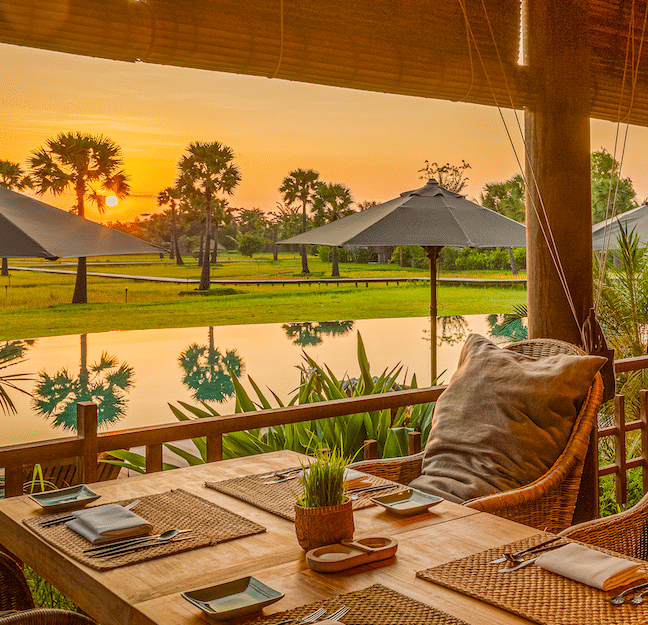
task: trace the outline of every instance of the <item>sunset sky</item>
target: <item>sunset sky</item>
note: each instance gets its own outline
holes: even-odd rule
[[[507,179],[519,170],[498,111],[488,107],[367,92],[198,70],[101,60],[0,44],[0,158],[24,163],[30,152],[64,130],[103,134],[121,146],[134,195],[143,196],[129,198],[100,217],[92,207],[85,214],[95,220],[132,220],[136,215],[157,210],[153,196],[174,182],[177,161],[191,141],[219,141],[233,148],[243,179],[229,202],[233,206],[273,211],[280,196],[277,190],[284,176],[297,167],[318,169],[323,180],[348,185],[356,201],[370,200],[385,201],[421,184],[418,172],[427,160],[447,163],[469,162],[467,197],[478,199],[485,183]],[[648,173],[644,160],[648,128],[630,127],[622,174],[632,179],[640,202],[648,197]],[[592,126],[592,150],[604,147],[613,153],[615,124],[593,121]],[[61,208],[71,208],[73,198],[44,198]],[[511,111],[505,114],[511,132],[520,137]]]

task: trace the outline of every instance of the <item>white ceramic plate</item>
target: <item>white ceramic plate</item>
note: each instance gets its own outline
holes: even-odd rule
[[[62,489],[31,494],[29,497],[41,506],[48,512],[57,512],[69,510],[79,509],[96,500],[101,496],[94,492],[90,488],[83,484]]]
[[[260,611],[265,607],[283,598],[284,594],[272,589],[253,577],[247,577],[241,579],[194,591],[182,593],[182,597],[199,608],[206,614],[218,620],[227,620]]]
[[[442,497],[432,495],[411,489],[400,493],[392,494],[371,498],[371,501],[383,507],[387,510],[396,514],[404,516],[418,514],[426,512],[428,508],[437,504],[443,501]]]

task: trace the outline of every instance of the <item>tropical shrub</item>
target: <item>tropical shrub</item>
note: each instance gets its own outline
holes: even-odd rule
[[[421,432],[422,440],[426,440],[430,429],[433,403],[398,408],[393,417],[388,409],[304,422],[248,430],[223,435],[223,459],[239,457],[286,449],[312,455],[320,448],[343,451],[346,456],[353,458],[362,450],[364,441],[368,439],[377,440],[380,457],[396,457],[408,454],[408,433],[416,430]],[[397,381],[402,372],[402,366],[398,365],[376,377],[372,376],[360,333],[358,333],[358,360],[361,376],[357,379],[346,376],[339,379],[326,365],[320,366],[304,352],[301,383],[287,405],[301,405],[330,400],[371,395],[399,390],[404,387],[417,388],[417,377],[413,374],[408,384],[405,374],[401,383]],[[236,397],[235,412],[240,413],[274,408],[253,379],[247,378],[255,394],[254,400],[246,391],[237,377],[231,372]],[[181,408],[168,404],[174,415],[181,421],[193,419],[220,416],[215,409],[203,402],[200,407],[179,401]],[[192,439],[201,456],[189,453],[168,442],[166,447],[186,460],[191,465],[200,464],[206,461],[206,440],[202,437]],[[145,459],[140,455],[124,450],[111,452],[122,461],[114,463],[141,473],[145,472]],[[278,407],[284,407],[284,403],[274,392],[270,391]],[[164,469],[177,468],[166,463]]]

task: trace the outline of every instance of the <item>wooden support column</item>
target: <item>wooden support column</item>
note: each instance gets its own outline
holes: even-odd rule
[[[524,61],[532,78],[536,100],[525,112],[525,136],[527,144],[526,176],[528,324],[530,338],[546,337],[559,339],[581,345],[580,326],[593,304],[590,164],[589,73],[589,53],[587,33],[587,17],[589,6],[587,0],[522,0]],[[593,434],[584,471],[574,522],[598,516],[597,486],[596,481],[597,437]],[[540,224],[554,240],[575,308],[575,321]]]
[[[587,17],[589,6],[587,0],[525,0],[523,4],[525,61],[529,68],[536,95],[535,104],[525,112],[525,132],[528,151],[526,165],[527,193],[527,269],[529,336],[561,339],[576,344],[581,344],[579,328],[570,309],[533,206],[541,213],[543,204],[547,216],[538,215],[554,238],[580,324],[592,306],[592,252],[590,166],[589,71],[589,53],[587,37]]]

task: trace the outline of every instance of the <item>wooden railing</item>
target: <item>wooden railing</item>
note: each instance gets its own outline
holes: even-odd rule
[[[99,453],[144,445],[146,449],[146,472],[162,471],[162,449],[164,443],[200,437],[206,437],[207,461],[222,460],[224,434],[239,431],[328,418],[369,411],[391,409],[435,401],[445,389],[444,385],[429,388],[398,391],[384,394],[351,398],[226,416],[201,419],[108,433],[97,433],[96,406],[87,402],[78,404],[77,436],[0,448],[0,466],[5,468],[5,496],[21,495],[24,477],[23,466],[77,457],[80,481],[93,482],[97,475],[96,459]],[[597,429],[598,440],[611,437],[614,443],[615,459],[611,464],[598,468],[598,476],[615,475],[617,503],[624,504],[627,499],[627,470],[643,467],[643,490],[648,492],[648,391],[642,391],[640,419],[626,423],[624,397],[616,396],[614,425]],[[648,368],[648,356],[615,360],[615,374]],[[626,433],[641,430],[642,443],[640,456],[630,459],[626,459]],[[420,438],[411,438],[410,454],[420,450]],[[367,455],[376,455],[376,446],[367,445]]]
[[[97,433],[96,406],[90,402],[82,402],[77,405],[77,436],[68,438],[4,447],[0,447],[0,467],[5,467],[5,496],[14,496],[22,494],[24,477],[23,466],[71,458],[79,458],[79,479],[83,482],[94,482],[97,475],[97,458],[99,453],[145,445],[146,451],[146,472],[162,471],[162,451],[163,443],[200,437],[206,437],[207,461],[222,460],[224,434],[243,430],[282,425],[386,409],[395,410],[402,407],[435,401],[445,389],[442,385],[428,388],[408,390],[266,410],[152,426],[108,433]]]

